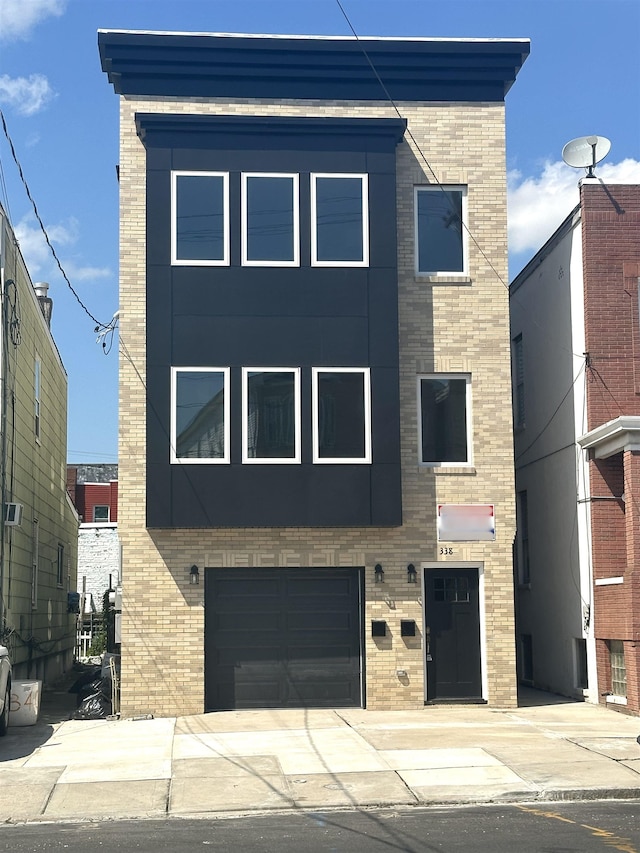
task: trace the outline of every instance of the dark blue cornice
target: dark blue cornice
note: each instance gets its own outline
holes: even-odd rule
[[[138,135],[147,147],[173,147],[219,149],[253,149],[257,148],[275,150],[294,146],[295,150],[318,149],[318,145],[327,150],[382,152],[393,151],[403,137],[407,123],[405,119],[394,118],[276,117],[166,114],[160,113],[136,113],[135,120]]]
[[[530,50],[529,40],[502,40],[389,39],[156,33],[125,31],[98,31],[98,41],[102,67],[118,94],[137,96],[347,100],[385,100],[388,96],[398,101],[503,101]]]

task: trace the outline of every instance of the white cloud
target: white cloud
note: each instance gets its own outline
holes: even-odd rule
[[[508,215],[509,249],[511,255],[527,252],[533,253],[541,247],[579,202],[578,182],[586,173],[582,170],[570,168],[563,162],[547,162],[540,175],[524,177],[517,170],[508,174]],[[626,159],[617,164],[601,163],[596,168],[596,175],[606,183],[640,184],[640,161]]]
[[[7,104],[14,108],[20,115],[30,116],[42,109],[55,96],[46,77],[39,74],[33,74],[28,77],[22,77],[12,78],[7,75],[0,75],[0,104]]]
[[[29,273],[33,282],[44,277],[56,279],[61,275],[42,231],[32,215],[27,215],[15,226],[15,234]],[[45,226],[50,240],[72,285],[77,281],[91,281],[111,276],[111,269],[80,265],[73,257],[67,258],[61,257],[61,247],[73,247],[78,241],[80,234],[78,221],[71,217],[67,222]]]
[[[68,0],[0,0],[0,40],[6,40],[18,38],[27,39],[31,30],[44,19],[50,16],[60,16],[64,13]]]

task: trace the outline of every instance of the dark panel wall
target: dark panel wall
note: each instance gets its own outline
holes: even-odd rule
[[[395,190],[395,148],[405,127],[397,120],[283,120],[294,135],[292,140],[279,128],[278,119],[256,120],[204,117],[168,117],[140,116],[137,123],[147,149],[147,523],[149,527],[395,526],[401,524]],[[229,465],[170,464],[170,367],[230,366],[231,370],[231,461]],[[302,464],[241,464],[241,367],[300,367],[302,396]],[[311,367],[371,367],[373,464],[312,464]],[[229,171],[230,177],[231,260],[229,267],[170,266],[170,170]],[[293,172],[300,173],[300,268],[240,267],[240,171]],[[322,268],[310,266],[309,173],[314,171],[369,173],[370,265],[366,268]]]

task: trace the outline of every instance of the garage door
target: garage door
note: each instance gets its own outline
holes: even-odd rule
[[[205,574],[205,700],[206,711],[251,708],[362,707],[361,669],[362,633],[360,617],[362,570],[352,568],[302,569],[227,569],[207,568]]]

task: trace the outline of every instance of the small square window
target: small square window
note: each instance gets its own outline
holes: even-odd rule
[[[211,172],[172,172],[172,226],[171,241],[172,265],[229,265],[229,257],[228,174]]]
[[[300,463],[300,368],[257,368],[243,368],[243,463]]]
[[[311,183],[312,266],[366,266],[368,262],[368,216],[367,175],[312,174]]]
[[[95,505],[93,511],[93,522],[109,522],[109,505]]]
[[[246,265],[267,266],[299,266],[299,225],[298,174],[257,174],[245,173],[242,177],[242,263]]]
[[[466,217],[466,187],[436,185],[415,188],[415,247],[416,273],[437,276],[459,276],[468,275]]]
[[[418,387],[420,422],[420,463],[431,466],[452,465],[471,465],[470,430],[470,380],[470,376],[437,374],[428,376],[418,377]]]
[[[229,463],[229,396],[228,392],[229,368],[194,367],[190,368],[172,368],[171,449],[171,462],[208,463]]]
[[[313,368],[313,463],[371,463],[371,417],[370,372],[368,368]]]

